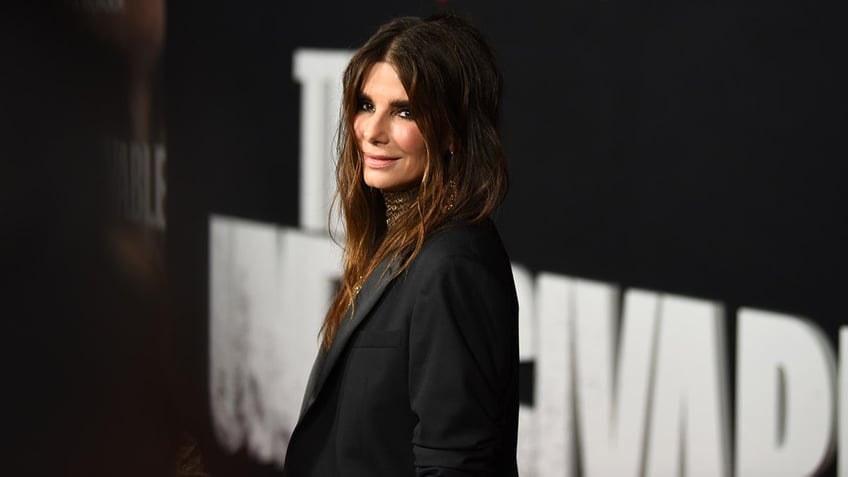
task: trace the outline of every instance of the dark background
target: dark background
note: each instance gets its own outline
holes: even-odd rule
[[[4,19],[3,129],[7,154],[2,163],[3,256],[8,296],[8,374],[16,411],[9,429],[17,442],[9,466],[24,475],[165,475],[186,439],[195,440],[211,475],[272,475],[273,469],[221,452],[211,435],[207,395],[207,214],[220,213],[284,225],[298,225],[299,88],[292,76],[292,51],[299,47],[355,49],[385,20],[398,15],[425,15],[448,7],[468,16],[493,42],[506,79],[503,134],[511,172],[511,192],[496,218],[513,261],[531,269],[714,300],[727,305],[729,343],[735,343],[735,310],[742,305],[806,317],[822,328],[834,347],[843,316],[846,275],[846,124],[845,5],[839,2],[741,1],[730,2],[618,0],[564,2],[420,1],[348,2],[169,2],[159,91],[168,153],[167,233],[163,253],[167,276],[140,282],[127,277],[106,251],[104,224],[113,224],[101,193],[104,171],[96,159],[100,140],[125,129],[120,60],[77,23],[66,2],[10,8]],[[142,473],[139,461],[154,466]]]

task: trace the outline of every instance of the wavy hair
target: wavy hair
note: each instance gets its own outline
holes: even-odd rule
[[[435,230],[453,224],[479,222],[489,217],[502,201],[508,186],[507,169],[500,136],[500,103],[503,80],[492,49],[482,34],[466,20],[452,13],[441,13],[427,18],[401,17],[384,24],[353,56],[344,72],[342,106],[337,146],[339,158],[336,168],[337,189],[333,204],[340,210],[345,227],[344,248],[344,270],[340,286],[322,325],[323,347],[329,348],[341,322],[364,281],[386,257],[401,261],[395,275],[402,272],[420,251],[426,237]],[[416,123],[424,138],[427,156],[427,163],[412,213],[403,214],[389,231],[386,226],[386,212],[381,192],[364,183],[361,149],[353,128],[363,81],[372,66],[379,61],[393,65],[408,96]]]

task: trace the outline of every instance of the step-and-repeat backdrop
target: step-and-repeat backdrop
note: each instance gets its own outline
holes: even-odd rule
[[[318,330],[340,269],[340,249],[328,232],[340,74],[351,54],[383,22],[398,15],[425,15],[450,8],[470,18],[491,40],[506,78],[503,133],[511,174],[510,194],[495,218],[511,257],[520,301],[521,393],[519,463],[522,476],[848,476],[848,381],[845,303],[848,237],[844,134],[846,123],[843,6],[787,1],[718,3],[622,1],[525,2],[444,0],[340,2],[141,2],[125,1],[57,2],[51,16],[27,15],[45,36],[29,36],[26,21],[11,31],[28,52],[14,57],[35,70],[17,69],[13,108],[32,135],[16,135],[11,151],[43,151],[59,172],[47,174],[20,159],[10,175],[53,186],[62,192],[14,209],[15,230],[38,230],[47,240],[12,234],[14,272],[26,271],[17,299],[30,304],[41,291],[63,290],[55,306],[33,308],[54,314],[82,303],[73,321],[60,320],[64,338],[38,338],[37,349],[59,349],[66,360],[35,359],[38,368],[78,371],[78,379],[38,385],[39,396],[75,388],[62,410],[92,409],[62,422],[68,429],[95,420],[92,436],[116,434],[145,422],[147,433],[194,445],[210,475],[274,475],[279,472],[318,342]],[[15,179],[5,187],[4,198],[39,197]],[[62,284],[42,283],[55,263],[62,263]],[[91,405],[91,385],[107,395]],[[65,244],[41,261],[40,249]],[[127,384],[102,386],[104,374]],[[48,434],[68,441],[70,430]],[[46,336],[32,327],[22,337]],[[35,430],[54,428],[46,417]],[[32,216],[64,221],[34,223]],[[65,79],[52,91],[49,78]]]

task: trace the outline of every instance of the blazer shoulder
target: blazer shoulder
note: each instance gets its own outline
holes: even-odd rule
[[[509,264],[509,259],[501,238],[494,223],[488,219],[479,223],[449,225],[434,232],[425,241],[415,262],[424,262],[434,264],[457,260],[468,260],[491,266],[497,264]]]

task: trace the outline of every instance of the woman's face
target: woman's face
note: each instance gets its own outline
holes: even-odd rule
[[[366,74],[361,90],[353,127],[361,152],[363,162],[364,180],[367,185],[385,191],[402,191],[421,183],[427,164],[427,158],[425,140],[415,121],[415,112],[410,109],[408,96],[393,66],[385,62],[378,62],[373,65]]]

